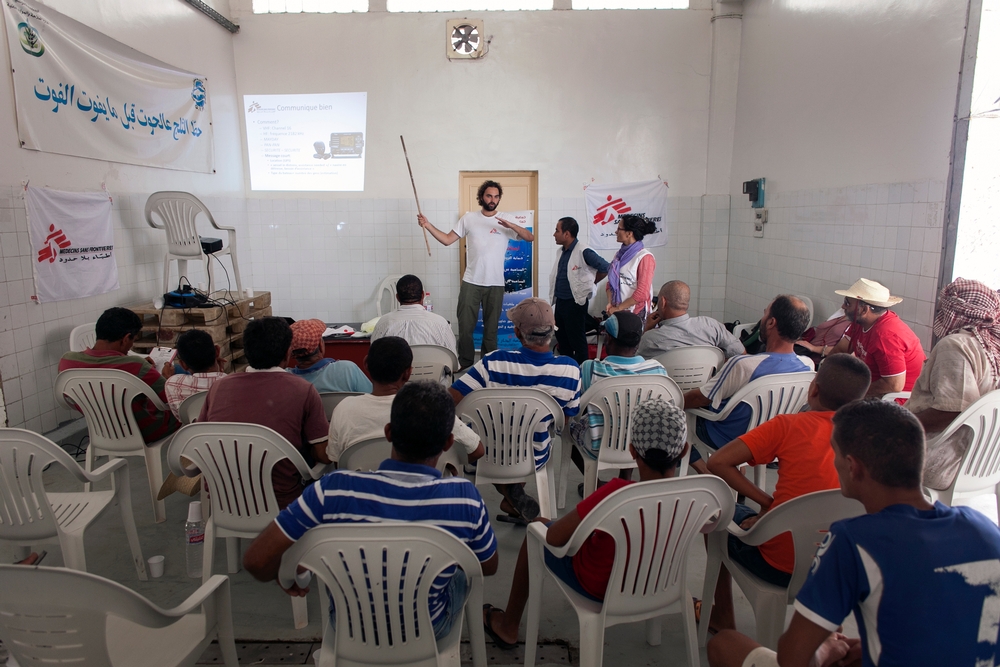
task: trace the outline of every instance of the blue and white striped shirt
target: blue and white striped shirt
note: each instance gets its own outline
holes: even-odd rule
[[[583,389],[584,393],[596,382],[604,378],[634,375],[649,375],[668,376],[667,372],[657,360],[646,360],[639,356],[628,357],[609,355],[603,360],[586,360],[581,367]],[[600,447],[600,442],[603,434],[604,418],[600,410],[587,408],[586,418],[590,433],[590,449],[595,459]]]
[[[275,521],[284,534],[292,541],[297,541],[311,528],[321,524],[342,523],[418,522],[432,524],[448,531],[467,544],[481,562],[489,560],[496,552],[497,546],[484,501],[475,486],[468,480],[456,477],[442,478],[440,472],[427,466],[406,463],[390,459],[383,462],[375,473],[340,470],[328,474],[304,490],[299,499],[280,512]],[[430,594],[430,615],[435,623],[448,604],[448,584],[457,569],[453,565],[436,579]]]
[[[464,397],[475,389],[505,387],[535,388],[550,394],[562,408],[566,418],[574,416],[579,412],[579,401],[581,394],[581,381],[580,368],[572,358],[567,356],[556,357],[550,352],[537,352],[523,347],[516,350],[496,350],[486,355],[451,386]],[[547,424],[551,419],[545,418],[534,436],[535,464],[536,470],[541,468],[549,458],[551,440]]]

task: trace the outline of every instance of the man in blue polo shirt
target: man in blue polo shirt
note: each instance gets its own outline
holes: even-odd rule
[[[925,441],[922,427],[912,413],[894,403],[870,399],[852,403],[837,410],[831,443],[843,495],[861,501],[868,514],[834,523],[817,552],[808,577],[796,598],[794,617],[779,642],[777,654],[732,631],[721,632],[709,643],[709,661],[715,667],[844,665],[925,667],[996,665],[1000,659],[997,634],[1000,627],[1000,528],[973,509],[926,502],[920,486]],[[860,641],[847,639],[835,631],[853,610],[861,636]]]
[[[324,523],[371,523],[409,521],[436,525],[450,532],[467,544],[480,560],[484,576],[495,574],[498,564],[497,545],[484,502],[473,484],[461,477],[443,478],[435,467],[440,454],[453,445],[454,403],[443,387],[436,382],[409,382],[396,394],[384,435],[392,442],[391,458],[383,462],[377,472],[335,471],[306,488],[299,499],[287,507],[251,544],[244,557],[244,568],[260,581],[276,580],[282,555],[311,528]],[[437,639],[445,636],[462,610],[467,594],[467,579],[459,569],[443,572],[433,586],[430,598],[431,619]],[[303,590],[294,585],[287,592],[291,595],[304,595]]]
[[[765,343],[765,352],[753,355],[740,355],[730,358],[717,373],[703,386],[685,393],[684,409],[706,407],[718,413],[736,392],[752,381],[768,375],[812,371],[811,367],[795,354],[793,348],[808,326],[810,318],[808,308],[799,298],[787,295],[778,295],[767,307],[760,322],[760,337]],[[696,421],[696,432],[699,440],[716,450],[746,433],[751,415],[750,405],[742,404],[735,407],[725,420],[711,421],[699,417]],[[700,474],[708,474],[707,466],[696,448],[692,448],[690,464]]]
[[[516,350],[496,350],[486,355],[449,388],[456,405],[468,394],[476,389],[500,387],[514,387],[533,388],[546,392],[554,398],[568,418],[578,414],[581,391],[580,367],[568,356],[555,357],[551,350],[551,343],[556,329],[554,316],[550,305],[542,299],[531,297],[524,300],[506,313],[515,328],[515,334],[523,346]],[[500,508],[513,518],[530,521],[539,515],[539,503],[524,492],[521,484],[494,485],[504,497]],[[536,470],[540,470],[550,458],[551,440],[548,427],[552,419],[545,418],[534,435],[534,454]]]

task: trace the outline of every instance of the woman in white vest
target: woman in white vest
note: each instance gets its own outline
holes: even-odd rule
[[[642,242],[643,237],[656,231],[656,225],[642,216],[629,214],[619,217],[616,238],[622,245],[610,264],[607,285],[608,306],[606,310],[608,315],[624,310],[629,310],[644,320],[652,309],[652,297],[651,288],[655,267],[655,259],[651,252],[645,249]]]

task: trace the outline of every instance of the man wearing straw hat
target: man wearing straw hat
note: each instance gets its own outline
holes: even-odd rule
[[[853,354],[866,363],[871,371],[872,379],[867,396],[878,397],[888,393],[911,390],[920,374],[925,357],[920,340],[908,326],[889,308],[901,302],[902,298],[891,295],[888,288],[875,281],[861,278],[846,290],[835,290],[836,294],[844,297],[843,308],[846,316],[851,323],[840,341],[835,346],[803,346],[825,357],[834,353],[846,352]]]

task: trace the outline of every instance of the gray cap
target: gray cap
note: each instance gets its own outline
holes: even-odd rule
[[[642,402],[634,409],[631,419],[631,444],[639,455],[643,456],[652,449],[662,450],[671,458],[677,458],[683,453],[686,443],[687,429],[686,416],[683,410],[658,398],[651,398]]]

